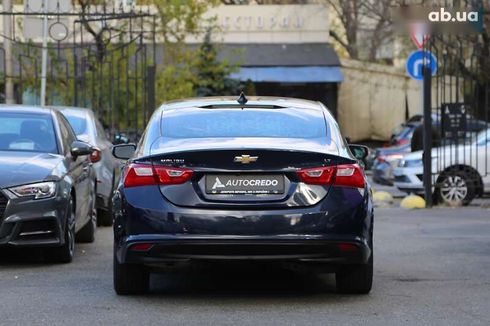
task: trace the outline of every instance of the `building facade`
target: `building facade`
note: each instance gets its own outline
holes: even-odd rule
[[[237,63],[241,69],[231,77],[245,81],[253,82],[256,94],[277,96],[298,97],[322,102],[328,106],[332,113],[336,116],[338,84],[343,80],[339,59],[329,42],[329,23],[328,6],[320,4],[261,4],[228,5],[224,4],[211,9],[205,16],[216,17],[221,33],[213,40],[221,45],[221,56]],[[197,39],[188,39],[188,43],[199,43]]]

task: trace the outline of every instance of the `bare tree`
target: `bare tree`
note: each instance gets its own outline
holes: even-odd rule
[[[93,5],[94,1],[88,0],[76,0],[75,4],[79,6],[80,10],[79,14],[80,16],[80,21],[83,27],[93,38],[97,51],[97,59],[99,62],[103,62],[107,49],[107,41],[105,38],[105,33],[111,29],[110,27],[106,27],[97,29],[90,24],[90,20],[87,16],[90,12],[92,6],[96,6],[98,5],[102,7],[102,11],[105,12],[107,11],[107,1],[100,1]]]
[[[324,0],[336,14],[341,24],[340,30],[330,29],[330,36],[342,47],[343,47],[352,59],[362,59],[370,61],[376,61],[379,52],[382,46],[393,37],[393,24],[390,13],[392,6],[396,4],[398,0]]]

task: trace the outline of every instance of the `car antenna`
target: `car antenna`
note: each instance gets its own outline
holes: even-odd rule
[[[248,101],[248,100],[243,92],[244,91],[242,91],[238,99],[237,98],[237,102],[241,105],[245,105]],[[242,108],[243,110],[243,107]]]

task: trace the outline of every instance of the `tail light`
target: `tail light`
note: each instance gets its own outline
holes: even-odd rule
[[[365,184],[364,174],[358,164],[345,164],[343,165],[315,168],[303,169],[298,171],[297,173],[301,181],[308,184],[329,185],[343,186],[347,187],[364,188]]]
[[[376,160],[381,163],[383,163],[387,162],[386,157],[387,156],[381,155],[377,157]]]
[[[411,141],[408,139],[398,139],[395,144],[395,145],[399,146],[397,145],[404,145],[409,143]]]
[[[297,173],[301,181],[308,184],[316,184],[320,185],[331,184],[334,176],[336,172],[336,166],[330,166],[328,167],[312,168],[299,170]]]
[[[140,251],[138,252],[145,251],[149,251],[153,246],[153,244],[149,243],[136,243],[138,244],[131,245],[130,248],[131,251]]]
[[[390,163],[396,161],[397,161],[403,158],[403,155],[399,154],[393,154],[389,155],[381,155],[376,158],[380,163]]]
[[[359,251],[359,249],[357,245],[349,243],[341,243],[337,244],[338,249],[339,249],[344,252],[355,252]]]
[[[194,172],[192,170],[165,166],[154,166],[150,164],[135,164],[137,163],[129,165],[125,172],[124,179],[124,186],[128,188],[132,187],[148,185],[164,185],[181,184],[189,180],[192,176]]]
[[[102,154],[100,150],[101,149],[95,148],[91,155],[90,156],[90,161],[93,163],[99,162],[102,158]]]
[[[334,182],[334,185],[341,186],[360,188],[365,188],[365,180],[364,175],[359,165],[355,164],[346,164],[337,166],[337,170]]]

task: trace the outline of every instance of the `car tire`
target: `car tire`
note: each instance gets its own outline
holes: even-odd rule
[[[57,263],[69,263],[73,260],[75,244],[75,207],[74,203],[73,198],[70,198],[67,209],[67,216],[65,221],[64,234],[64,243],[61,247],[50,248],[47,252],[48,257],[47,257],[49,261]]]
[[[477,191],[477,180],[475,175],[471,171],[463,170],[450,170],[442,173],[438,180],[435,190],[435,194],[436,202],[449,205],[450,206],[467,205],[476,197]]]
[[[96,223],[100,226],[107,226],[105,227],[111,226],[113,225],[112,212],[112,208],[110,203],[108,209],[109,210],[99,209],[97,213],[98,217],[98,222]]]
[[[88,243],[93,243],[95,240],[95,234],[97,226],[97,211],[95,207],[95,200],[93,200],[91,210],[90,208],[90,213],[89,220],[85,226],[80,230],[79,231],[76,236],[76,240],[77,242]]]
[[[371,291],[373,280],[373,254],[372,252],[367,264],[360,264],[343,266],[340,270],[336,272],[336,284],[337,292],[345,294],[367,294]]]
[[[119,295],[128,295],[143,294],[147,292],[149,288],[149,273],[147,269],[144,265],[132,264],[123,264],[119,263],[115,254],[114,253],[113,270],[113,276],[114,286],[115,292]]]

